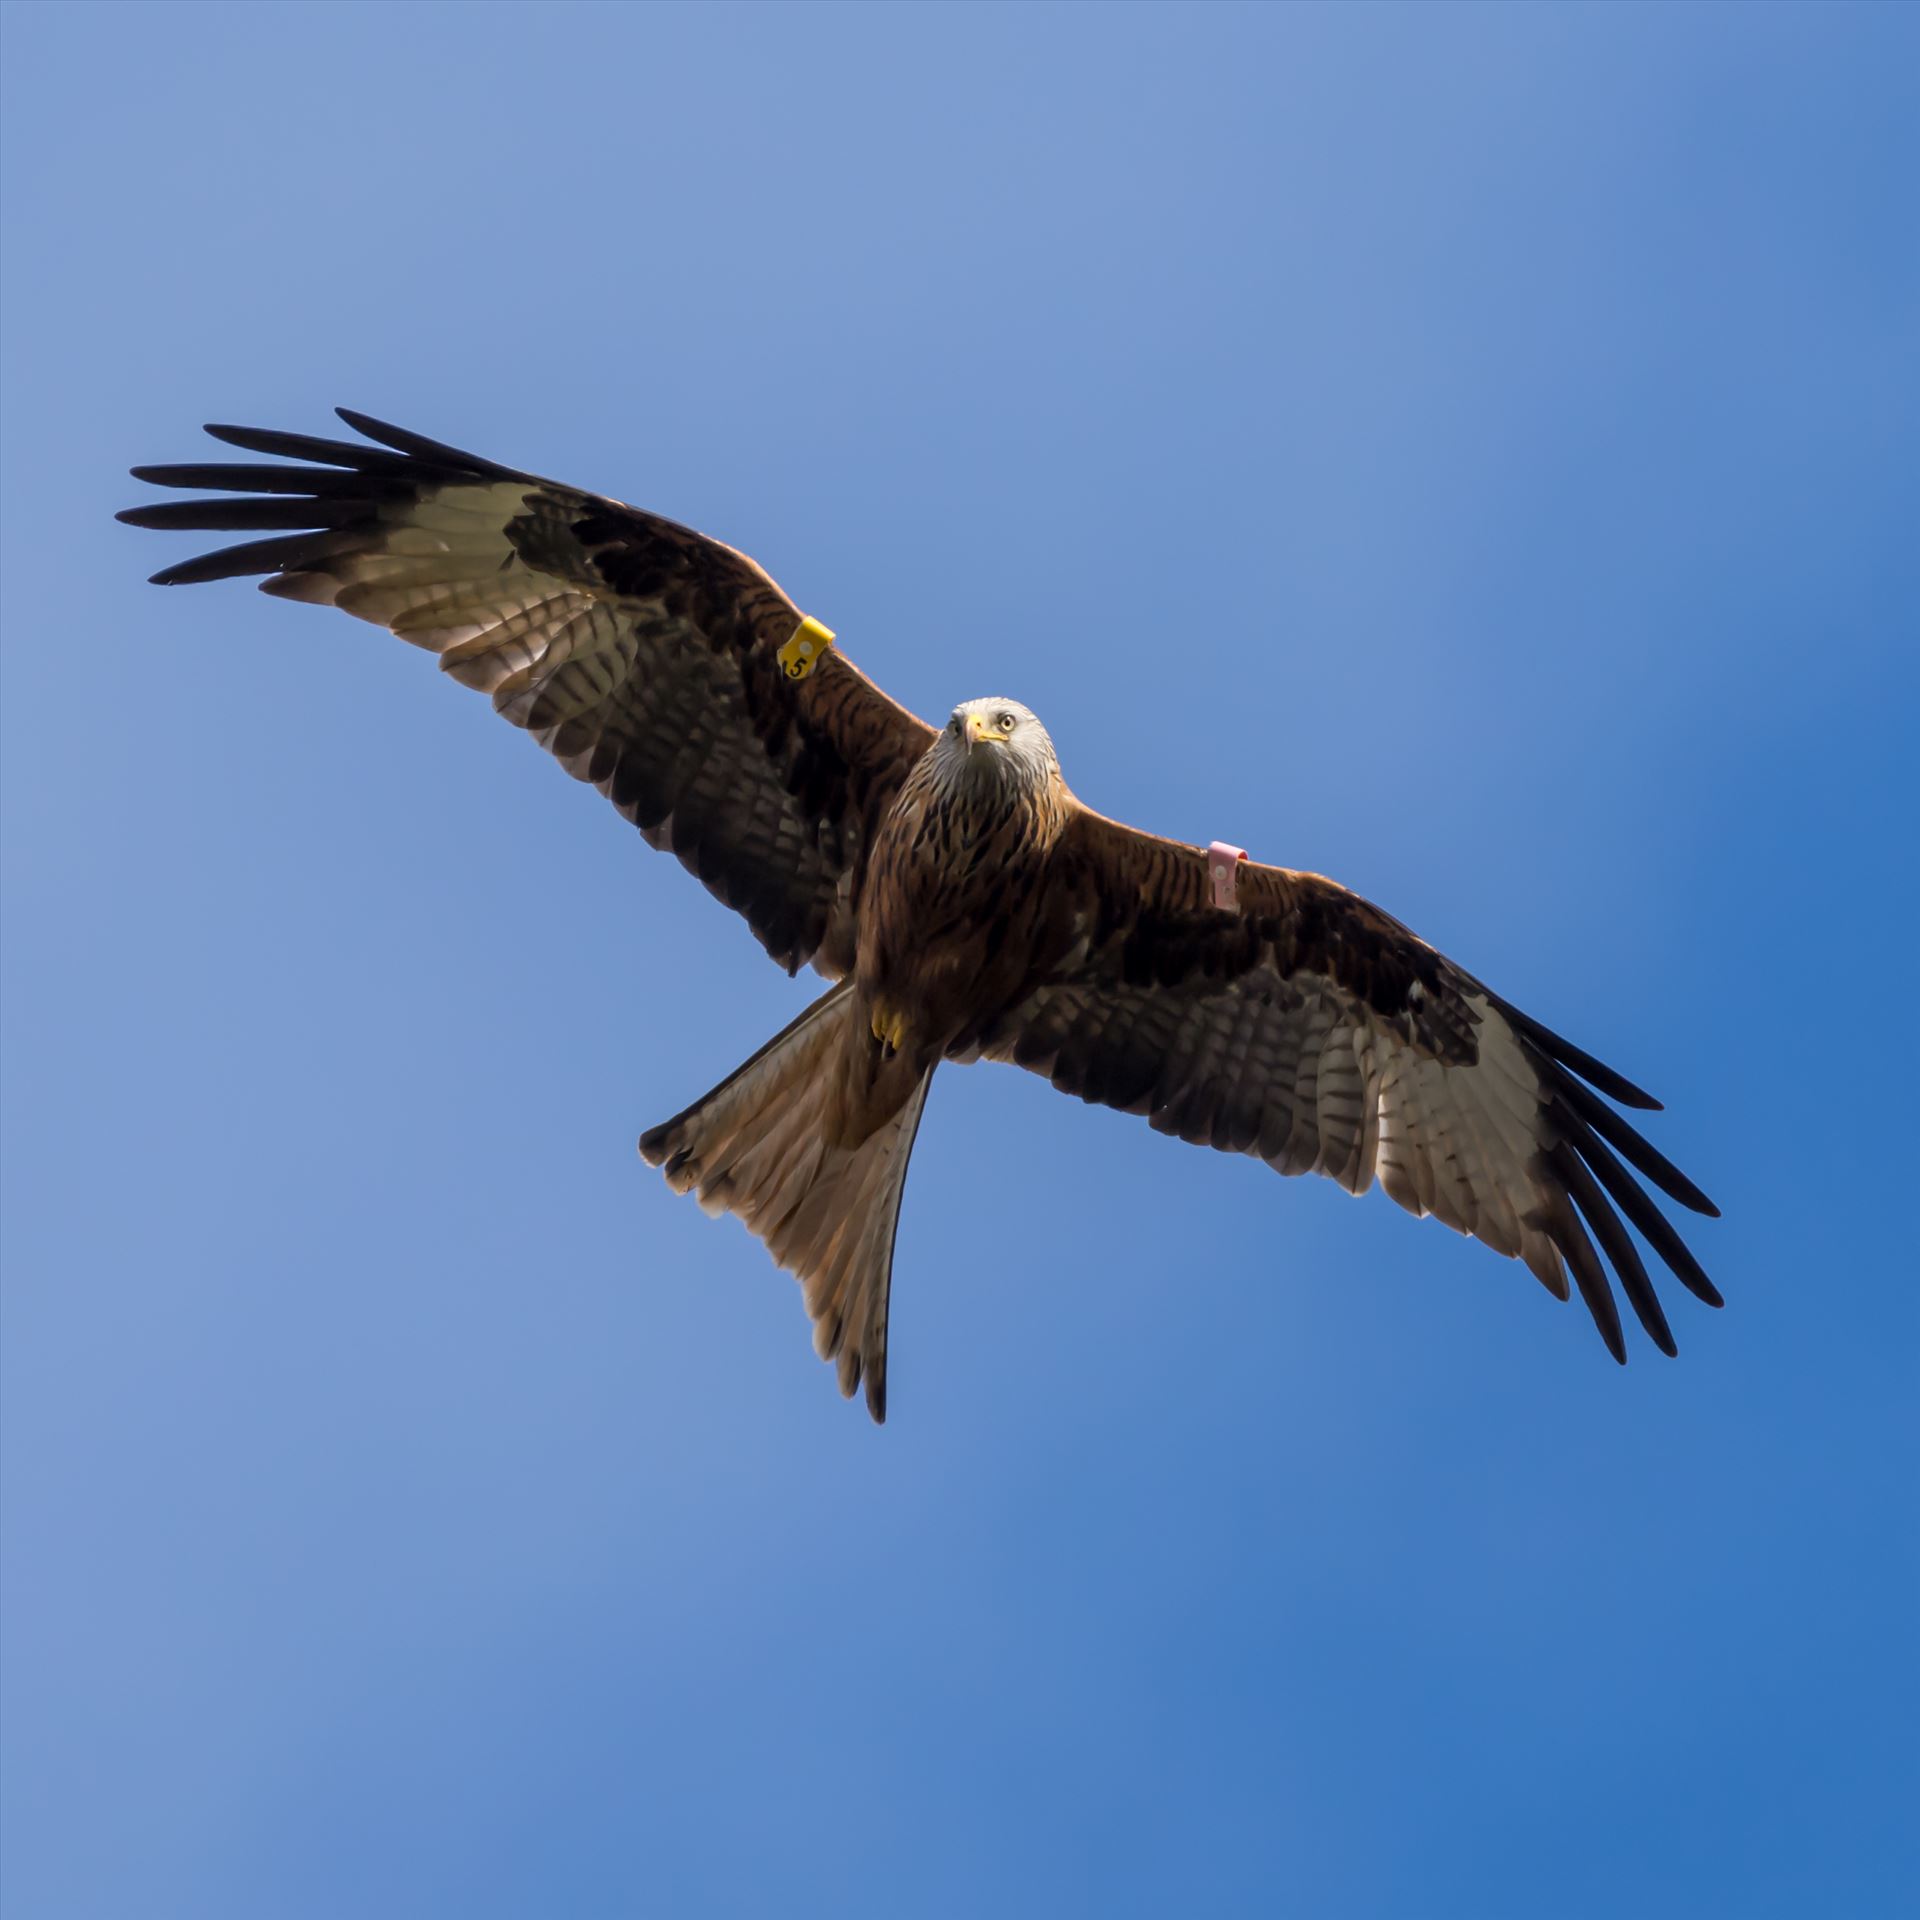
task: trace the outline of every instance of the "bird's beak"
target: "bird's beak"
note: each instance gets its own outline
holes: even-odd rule
[[[966,717],[964,737],[970,751],[977,742],[986,741],[1005,743],[1010,736],[991,727],[983,715],[974,712]]]

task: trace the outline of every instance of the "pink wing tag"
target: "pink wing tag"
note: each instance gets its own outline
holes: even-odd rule
[[[1215,841],[1208,847],[1207,856],[1213,904],[1219,910],[1237,912],[1237,868],[1248,857],[1244,849],[1224,842]]]

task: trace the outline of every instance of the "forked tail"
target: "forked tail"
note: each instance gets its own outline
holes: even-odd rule
[[[858,1006],[845,982],[832,988],[728,1078],[686,1111],[641,1136],[639,1151],[680,1192],[694,1191],[706,1212],[733,1212],[801,1282],[818,1354],[837,1363],[840,1390],[849,1398],[864,1379],[867,1405],[875,1421],[885,1420],[887,1320],[893,1250],[904,1179],[933,1071],[923,1072],[897,1111],[854,1146],[833,1146],[830,1111]]]

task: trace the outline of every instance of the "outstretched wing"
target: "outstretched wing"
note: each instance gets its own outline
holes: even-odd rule
[[[933,733],[832,649],[798,679],[779,660],[802,615],[754,561],[713,539],[622,504],[509,469],[343,409],[340,417],[377,446],[238,427],[208,426],[214,439],[294,465],[207,463],[134,468],[139,480],[233,496],[141,506],[118,517],[139,527],[267,533],[154,575],[166,585],[259,574],[268,593],[338,607],[434,652],[452,677],[491,695],[496,710],[531,734],[575,776],[600,788],[654,847],[671,851],[723,901],[741,912],[772,957],[791,972],[810,961],[831,978],[852,966],[854,910],[873,829]]]
[[[1050,888],[1078,931],[1064,962],[982,1030],[979,1050],[1046,1075],[1064,1092],[1146,1117],[1154,1128],[1202,1145],[1258,1156],[1283,1174],[1326,1173],[1357,1194],[1377,1179],[1396,1202],[1522,1260],[1562,1300],[1569,1268],[1609,1350],[1624,1363],[1625,1340],[1596,1239],[1651,1339],[1669,1355],[1676,1346],[1625,1217],[1692,1293],[1715,1307],[1722,1298],[1628,1166],[1683,1206],[1714,1215],[1712,1203],[1599,1096],[1644,1109],[1659,1104],[1594,1059],[1519,1013],[1384,913],[1320,876],[1242,863],[1232,910],[1214,906],[1206,853],[1079,810],[1060,844]]]

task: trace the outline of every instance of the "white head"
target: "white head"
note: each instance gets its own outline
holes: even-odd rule
[[[942,758],[942,773],[952,780],[1034,788],[1044,787],[1059,771],[1053,743],[1039,719],[1024,705],[1003,695],[966,701],[955,708],[934,752]]]

